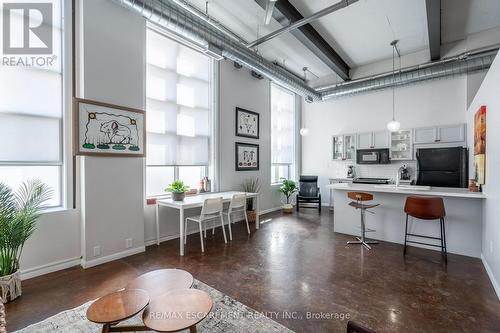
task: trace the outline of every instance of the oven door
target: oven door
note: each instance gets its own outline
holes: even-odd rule
[[[357,158],[356,163],[359,164],[379,164],[380,162],[380,152],[376,150],[357,150]]]

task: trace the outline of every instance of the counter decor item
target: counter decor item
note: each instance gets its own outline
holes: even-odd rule
[[[204,177],[203,180],[203,187],[205,192],[211,192],[211,181],[208,177]]]
[[[235,145],[235,171],[252,171],[259,170],[259,145],[255,144],[250,144],[246,143],[236,142]]]
[[[145,121],[145,115],[144,111],[127,107],[114,105],[90,100],[75,98],[73,102],[74,130],[74,155],[81,155],[107,156],[120,157],[145,157],[146,138]]]
[[[283,213],[292,213],[293,211],[293,206],[290,201],[290,199],[293,194],[293,193],[297,192],[297,188],[295,182],[291,180],[285,178],[281,178],[282,182],[282,184],[279,188],[279,192],[283,194],[286,199],[286,203],[282,206],[282,209]]]
[[[186,191],[188,191],[189,187],[185,185],[182,181],[178,180],[176,180],[168,186],[165,190],[165,191],[173,193],[172,194],[172,200],[175,201],[182,201],[184,200]]]
[[[45,207],[46,202],[51,198],[53,191],[43,183],[37,180],[31,180],[23,183],[15,194],[10,187],[0,182],[0,298],[5,302],[13,300],[21,295],[22,291],[21,287],[20,270],[19,264],[24,244],[28,240],[35,230],[38,219],[40,215],[40,210]]]
[[[236,126],[235,133],[236,136],[252,138],[259,139],[259,114],[251,111],[236,107],[236,117],[235,122]]]
[[[260,189],[260,185],[259,180],[256,176],[255,178],[249,178],[245,179],[243,184],[242,187],[243,191],[249,193],[258,193]],[[254,209],[254,202],[252,198],[248,198],[247,201],[247,217],[249,222],[256,222],[256,216],[257,212]]]

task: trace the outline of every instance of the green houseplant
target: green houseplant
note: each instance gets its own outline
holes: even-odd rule
[[[44,205],[52,196],[52,190],[40,181],[36,180],[31,180],[23,183],[15,194],[5,183],[0,183],[0,286],[1,298],[5,301],[10,301],[21,295],[21,285],[19,269],[20,259],[25,242],[28,240],[35,230],[36,224],[40,215],[40,211]]]
[[[242,188],[244,192],[253,193],[258,193],[260,189],[260,183],[258,177],[253,177],[255,178],[249,178],[245,179],[242,185]],[[254,208],[254,202],[252,198],[248,198],[250,199],[247,199],[247,217],[249,222],[256,222],[256,214],[257,214]]]
[[[181,181],[180,180],[176,180],[168,186],[168,187],[164,190],[172,193],[172,199],[175,201],[183,201],[185,197],[185,192],[190,188]]]
[[[293,206],[290,202],[290,198],[297,190],[297,188],[295,182],[291,180],[285,178],[281,178],[282,183],[278,190],[284,195],[286,199],[286,203],[282,206],[282,209],[284,213],[292,213],[293,211]]]

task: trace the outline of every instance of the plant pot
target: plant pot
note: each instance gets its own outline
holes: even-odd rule
[[[21,284],[20,272],[18,269],[16,272],[10,275],[0,277],[0,298],[5,302],[13,300],[22,295]]]
[[[185,192],[172,192],[172,197],[173,201],[183,201],[185,197]]]
[[[291,204],[284,204],[282,207],[282,212],[286,214],[290,214],[293,213],[293,205]]]
[[[247,210],[247,218],[249,223],[255,223],[256,221],[256,211],[254,210]]]

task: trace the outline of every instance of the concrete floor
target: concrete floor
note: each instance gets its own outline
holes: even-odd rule
[[[221,230],[217,228],[215,236],[209,235],[206,244],[205,253],[201,255],[198,235],[189,235],[185,257],[178,256],[178,241],[174,240],[148,247],[146,252],[85,270],[73,268],[24,281],[22,297],[6,305],[8,330],[15,330],[123,287],[128,281],[145,272],[155,269],[173,267],[185,269],[198,279],[256,310],[265,312],[287,327],[298,332],[345,332],[347,320],[352,319],[380,332],[500,332],[500,304],[480,259],[449,254],[447,267],[441,260],[439,252],[411,247],[404,259],[401,245],[385,242],[374,246],[372,252],[355,245],[345,246],[351,236],[333,233],[333,215],[325,209],[320,216],[315,210],[305,210],[299,214],[283,215],[279,212],[263,216],[261,229],[248,236],[243,223],[237,223],[233,230],[233,241],[224,245]]]

